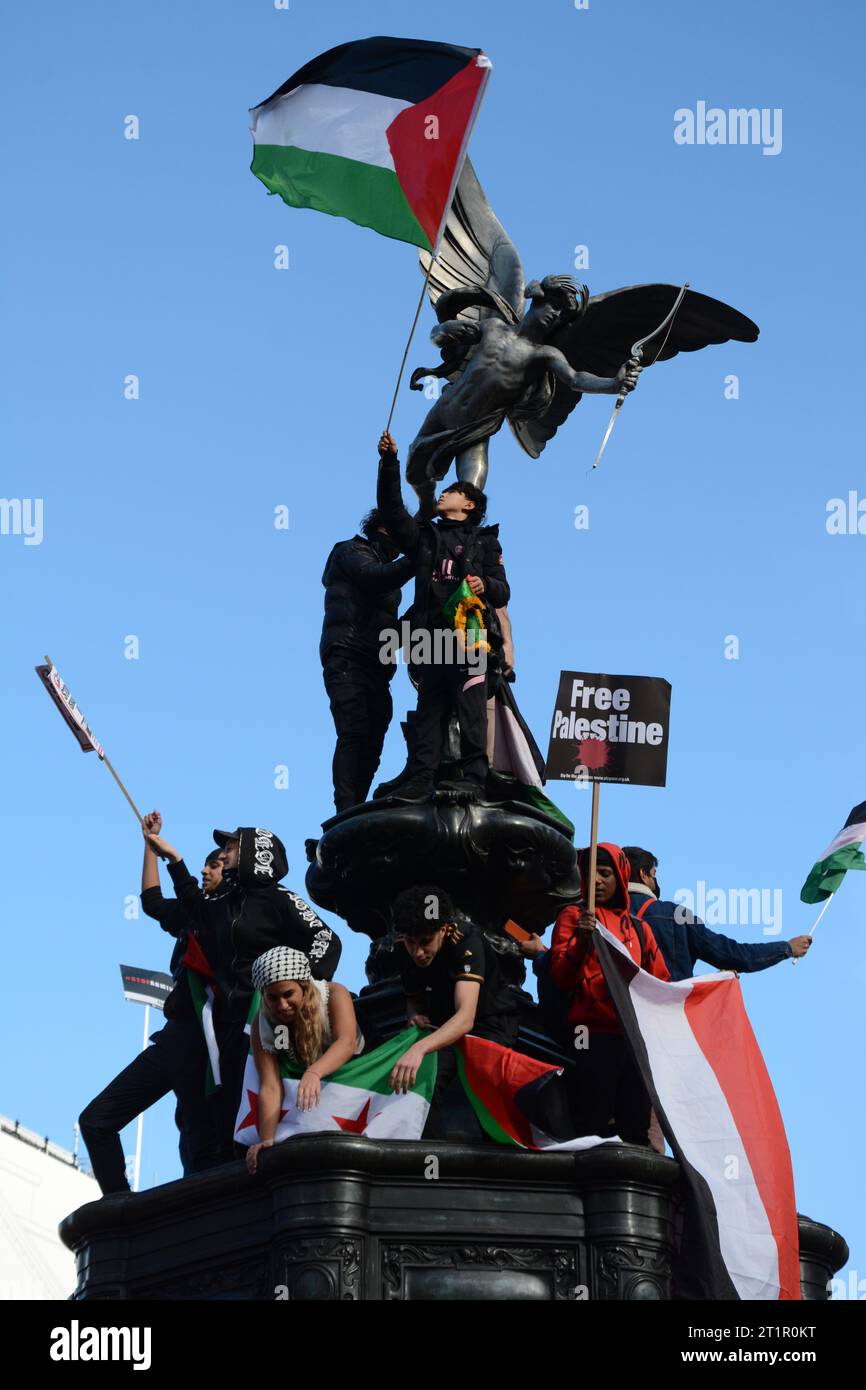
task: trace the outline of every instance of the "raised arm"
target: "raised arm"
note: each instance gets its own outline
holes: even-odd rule
[[[155,810],[144,816],[142,823],[142,832],[144,839],[144,851],[141,886],[142,893],[154,889],[160,890],[160,882],[158,868],[158,856],[147,836],[152,835],[158,836],[162,826],[162,818],[159,811]]]
[[[388,592],[403,586],[414,574],[414,564],[411,556],[405,555],[391,562],[379,562],[369,551],[359,549],[350,542],[339,555],[338,564],[344,575],[361,590],[371,593]]]
[[[414,558],[420,538],[420,528],[418,523],[408,512],[403,502],[400,481],[400,469],[396,445],[391,435],[386,432],[381,437],[379,443],[379,468],[377,484],[377,504],[390,538],[403,553]]]

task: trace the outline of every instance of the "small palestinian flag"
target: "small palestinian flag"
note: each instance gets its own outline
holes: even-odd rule
[[[800,892],[801,902],[813,904],[826,899],[836,892],[849,869],[866,870],[866,863],[861,848],[866,832],[866,800],[854,808],[849,815],[845,824],[812,868]]]
[[[387,37],[376,37],[337,46],[306,64],[265,101],[251,110],[254,151],[252,173],[289,205],[310,208],[346,219],[435,253],[492,64],[480,50],[439,43]]]
[[[403,1053],[423,1036],[421,1029],[409,1028],[370,1053],[354,1058],[322,1082],[320,1103],[311,1110],[302,1112],[297,1107],[297,1089],[303,1069],[282,1058],[280,1064],[283,1081],[283,1103],[275,1137],[278,1142],[296,1135],[330,1131],[357,1134],[372,1138],[418,1139],[423,1131],[436,1082],[437,1064],[435,1052],[425,1057],[418,1072],[414,1088],[406,1094],[391,1091],[389,1085],[390,1072]],[[259,1080],[254,1058],[251,1053],[247,1059],[241,1102],[235,1129],[235,1140],[244,1146],[258,1143],[258,1102]]]

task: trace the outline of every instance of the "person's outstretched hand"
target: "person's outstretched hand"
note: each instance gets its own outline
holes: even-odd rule
[[[390,454],[396,456],[398,452],[397,444],[393,437],[388,431],[384,431],[380,437],[378,444],[378,452],[382,458]]]

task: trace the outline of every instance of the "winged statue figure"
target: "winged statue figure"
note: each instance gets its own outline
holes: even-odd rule
[[[520,255],[488,203],[469,160],[465,160],[437,257],[419,253],[438,321],[430,336],[443,361],[435,368],[420,367],[411,374],[410,387],[419,391],[428,376],[447,381],[408,451],[406,477],[420,498],[422,511],[431,506],[435,487],[455,461],[458,477],[483,488],[487,478],[489,440],[507,420],[524,452],[536,459],[586,393],[613,393],[621,399],[636,384],[644,345],[668,328],[650,363],[731,340],[754,342],[760,331],[750,319],[732,307],[693,290],[663,283],[638,285],[594,295],[567,275],[550,275],[525,285]]]

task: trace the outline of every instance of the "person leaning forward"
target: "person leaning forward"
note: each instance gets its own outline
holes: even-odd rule
[[[518,1039],[518,1003],[516,993],[503,978],[498,957],[477,926],[459,920],[449,895],[437,886],[423,886],[406,889],[394,900],[393,925],[398,944],[400,977],[406,999],[408,1024],[429,1031],[397,1060],[390,1077],[391,1089],[410,1091],[425,1056],[437,1052],[437,1079],[425,1133],[426,1138],[436,1137],[441,1125],[441,1110],[445,1091],[451,1096],[460,1091],[454,1045],[469,1033],[511,1048]]]

